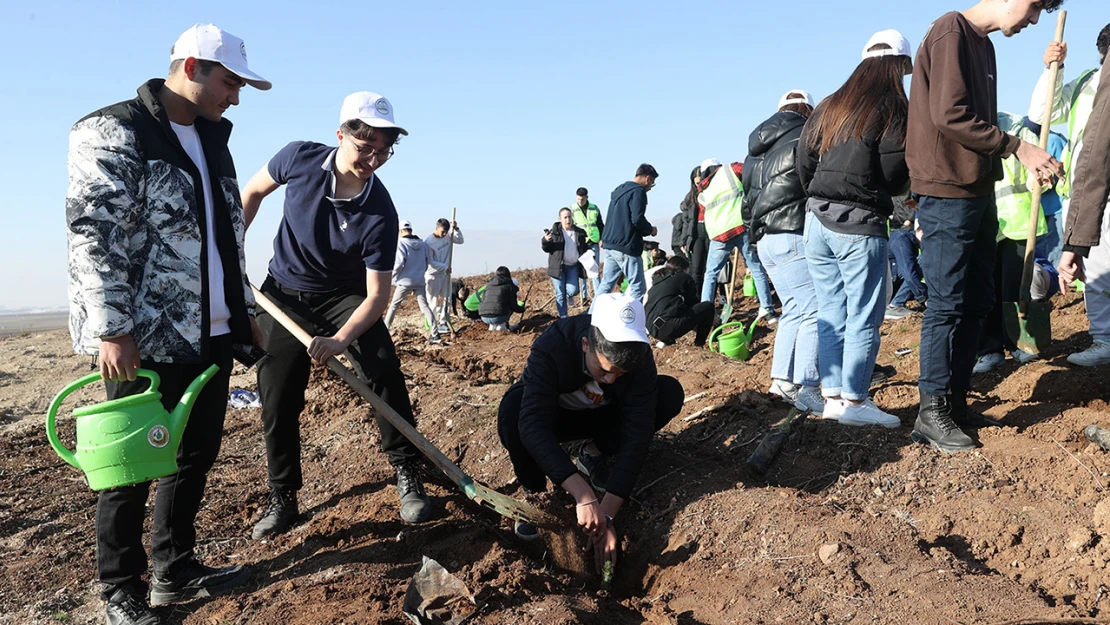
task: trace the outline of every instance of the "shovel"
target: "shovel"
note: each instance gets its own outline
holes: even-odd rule
[[[376,394],[354,373],[333,356],[327,360],[328,367],[364,398],[374,410],[395,427],[444,473],[471,500],[506,517],[530,523],[550,529],[559,529],[562,524],[553,516],[535,507],[492,490],[476,482],[406,421],[390,406]],[[278,306],[252,285],[252,289],[258,304],[281,325],[307,347],[313,338],[294,321]]]
[[[1019,349],[1033,355],[1038,355],[1051,343],[1051,302],[1031,302],[1030,289],[1033,275],[1037,225],[1041,210],[1042,186],[1035,172],[1029,172],[1029,182],[1032,194],[1023,270],[1018,303],[1003,302],[1003,313],[1006,330],[1010,339]],[[1053,109],[1054,94],[1051,88],[1047,96],[1039,141],[1040,149],[1046,149],[1048,142]],[[1059,12],[1054,42],[1062,43],[1066,19],[1066,11]],[[1050,85],[1055,85],[1059,71],[1059,62],[1053,62],[1050,68]]]
[[[733,312],[733,300],[735,281],[735,274],[737,270],[738,253],[738,249],[734,248],[731,253],[730,260],[731,267],[729,272],[730,282],[727,293],[727,299],[725,305],[723,306],[720,319],[722,323],[727,323]]]

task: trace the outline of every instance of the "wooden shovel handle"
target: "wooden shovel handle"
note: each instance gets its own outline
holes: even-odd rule
[[[1042,187],[1036,172],[1030,171],[1027,184],[1031,185],[1031,203],[1022,277],[1019,294],[1019,312],[1022,318],[1026,317],[1031,297],[1030,293],[1034,264],[1037,228],[1041,211]],[[1054,104],[1056,83],[1058,78],[1060,63],[1055,61],[1050,65],[1049,83],[1041,126],[1039,146],[1042,150],[1047,149]],[[1067,11],[1059,11],[1054,41],[1062,44],[1066,22]]]
[[[369,403],[375,412],[383,416],[389,423],[395,427],[457,485],[461,488],[471,480],[465,473],[374,392],[352,371],[333,356],[328,359],[327,366],[345,381]],[[259,306],[272,316],[283,327],[307,347],[313,338],[277,305],[268,298],[258,289],[252,285],[251,287]]]

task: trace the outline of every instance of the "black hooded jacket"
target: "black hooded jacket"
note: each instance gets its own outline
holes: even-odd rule
[[[804,231],[806,195],[796,170],[795,148],[801,136],[807,117],[792,111],[780,111],[764,122],[752,132],[749,138],[749,155],[744,164],[742,179],[745,193],[742,205],[743,219],[750,229],[752,242],[758,242],[765,234],[788,233],[800,234]]]

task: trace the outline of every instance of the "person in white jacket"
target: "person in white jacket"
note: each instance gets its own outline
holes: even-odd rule
[[[433,324],[439,332],[447,332],[445,325],[447,307],[449,303],[449,276],[448,278],[450,248],[452,244],[464,244],[464,238],[456,223],[440,217],[432,235],[425,238],[424,242],[427,247],[429,266],[425,277],[427,298],[436,320]]]
[[[1065,85],[1062,71],[1055,86],[1051,124],[1067,124],[1068,130],[1069,152],[1063,160],[1067,177],[1058,186],[1058,191],[1063,201],[1062,222],[1066,223],[1073,183],[1075,167],[1084,148],[1084,134],[1094,106],[1095,95],[1101,81],[1105,59],[1110,48],[1110,24],[1100,32],[1096,42],[1101,66],[1081,72],[1079,77]],[[1068,362],[1080,366],[1094,366],[1110,363],[1110,299],[1101,294],[1100,289],[1087,289],[1085,295],[1086,306],[1093,343],[1087,350],[1069,355]],[[1104,243],[1091,249],[1085,263],[1086,283],[1096,284],[1110,276],[1110,246]],[[1033,94],[1028,117],[1035,123],[1041,123],[1048,93],[1050,76],[1047,68],[1039,80]],[[1049,44],[1044,57],[1046,67],[1058,60],[1063,68],[1067,54],[1067,43]],[[1110,234],[1110,211],[1102,223],[1102,230]],[[1065,245],[1064,252],[1070,251]]]
[[[433,343],[440,342],[438,327],[435,316],[425,297],[426,272],[433,268],[429,247],[413,233],[410,221],[401,221],[397,254],[392,274],[393,294],[388,310],[384,318],[385,326],[389,328],[401,304],[410,293],[415,296],[418,306],[430,327],[429,340]],[[446,264],[437,266],[445,270]]]

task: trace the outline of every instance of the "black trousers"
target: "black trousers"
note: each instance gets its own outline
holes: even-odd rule
[[[714,302],[699,302],[690,308],[686,308],[682,314],[669,318],[659,317],[648,329],[652,336],[658,340],[668,344],[674,344],[679,338],[696,329],[694,344],[699,347],[704,345],[711,331],[714,317]]]
[[[707,266],[708,254],[710,242],[704,222],[696,224],[696,235],[691,250],[689,250],[691,267],[690,270],[690,275],[694,278],[696,291],[700,295]]]
[[[979,345],[978,355],[983,356],[994,353],[1001,353],[1005,350],[1012,351],[1017,348],[1006,333],[1003,302],[1017,302],[1020,296],[1020,287],[1024,264],[1025,241],[1015,241],[1008,238],[998,242],[994,267],[995,300],[994,305],[986,317]]]
[[[172,577],[192,558],[196,540],[195,518],[200,506],[208,473],[220,450],[232,365],[232,342],[230,334],[210,339],[208,359],[200,364],[172,364],[142,361],[141,366],[156,372],[160,378],[161,403],[169,411],[173,412],[187,387],[211,364],[219,366],[219,372],[203,387],[192,408],[177,454],[178,473],[158,480],[153,513],[152,557],[154,572],[160,578]],[[147,592],[141,576],[147,571],[147,559],[142,540],[150,482],[99,492],[96,511],[97,563],[103,598],[107,599],[119,589],[142,595]],[[149,381],[143,377],[132,382],[106,383],[109,400],[142,393],[149,388]]]
[[[305,347],[270,315],[260,311],[257,320],[265,338],[265,349],[270,356],[259,362],[257,371],[270,488],[298,490],[303,486],[299,417],[305,406],[305,394],[311,369],[311,359]],[[416,425],[410,399],[390,335],[383,321],[379,320],[349,346],[347,353],[359,377],[388,404],[409,423]],[[340,292],[322,293],[301,292],[278,284],[272,277],[268,277],[260,290],[311,335],[331,336],[337,332],[366,297],[365,293]],[[396,466],[416,458],[420,452],[381,415],[376,415],[383,449],[392,465]]]
[[[619,405],[611,404],[590,410],[568,410],[560,407],[553,425],[555,435],[560,442],[579,440],[592,440],[603,453],[610,456],[619,453],[622,439],[621,426],[622,413]],[[531,492],[540,492],[546,489],[547,477],[520,439],[519,429],[520,409],[524,391],[523,383],[517,383],[508,390],[500,403],[498,415],[498,431],[501,442],[508,452],[520,485]],[[654,428],[658,432],[681,411],[685,395],[680,383],[672,376],[658,375],[656,388],[658,395]]]

